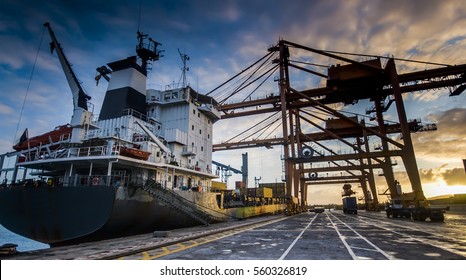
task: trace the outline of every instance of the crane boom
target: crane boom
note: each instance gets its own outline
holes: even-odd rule
[[[242,174],[242,171],[239,170],[231,167],[231,166],[228,165],[228,166],[219,162],[212,160],[212,163],[218,166],[227,170],[231,170],[233,172],[237,174]]]
[[[72,92],[74,109],[78,108],[78,107],[83,109],[87,111],[88,109],[87,105],[87,101],[91,99],[91,97],[85,93],[80,84],[75,74],[72,69],[71,65],[67,59],[48,22],[44,23],[44,25],[47,28],[51,38],[52,42],[50,44],[52,54],[54,49],[56,50],[59,60],[64,72],[69,85]]]

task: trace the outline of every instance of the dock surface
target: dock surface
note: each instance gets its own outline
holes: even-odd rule
[[[134,260],[140,259],[183,260],[351,260],[462,260],[466,259],[466,215],[447,215],[444,223],[420,222],[404,219],[390,219],[385,216],[385,212],[372,212],[360,211],[358,215],[343,214],[340,210],[327,210],[322,213],[305,213],[293,216],[280,215],[214,224],[208,227],[203,226],[95,242],[20,253],[6,258],[27,260],[42,259],[111,259]]]

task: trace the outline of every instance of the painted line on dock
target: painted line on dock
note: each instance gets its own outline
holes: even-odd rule
[[[381,249],[366,238],[363,236],[350,226],[341,220],[333,214],[332,215],[332,216],[349,229],[354,232],[357,236],[363,240],[368,244],[371,246],[378,252],[388,259],[391,260],[396,259]],[[354,248],[356,249],[355,246]],[[328,214],[327,215],[328,217]]]
[[[448,246],[456,246],[449,244],[444,244],[441,242],[424,238],[415,237],[411,235],[404,233],[373,223],[368,222],[363,219],[359,218],[358,220],[362,222],[376,227],[393,233],[421,243],[429,245],[449,252],[455,254],[466,257],[466,252],[461,251],[453,248],[449,248]],[[396,225],[396,226],[410,230],[413,229],[405,226],[393,223],[394,222],[380,222],[383,224]],[[448,239],[448,237],[443,236],[430,232],[430,234],[436,237],[440,237]],[[423,232],[421,229],[415,229],[418,231]],[[446,243],[450,240],[445,240]]]
[[[243,226],[236,228],[232,228],[228,230],[218,232],[198,237],[194,236],[190,239],[182,240],[176,243],[174,242],[163,246],[145,250],[142,252],[137,252],[121,255],[116,258],[120,260],[131,259],[138,259],[151,260],[156,259],[175,253],[179,252],[196,247],[197,246],[205,244],[225,238],[246,231],[254,229],[260,227],[278,222],[290,218],[289,216],[284,218],[276,219],[267,221],[263,221],[258,223],[254,223],[247,226]],[[141,254],[138,256],[136,255]]]
[[[316,214],[306,227],[305,227],[295,239],[292,243],[282,255],[278,260],[283,260],[288,254],[290,252],[297,242],[308,228],[309,228],[319,214]]]
[[[343,244],[352,258],[353,260],[357,260],[358,258],[354,252],[346,241],[346,237],[341,234],[336,225],[330,217],[328,213],[326,212],[325,212],[330,222],[337,233]]]
[[[270,219],[266,219],[257,221],[253,221],[245,224],[229,226],[224,228],[213,229],[204,231],[197,233],[193,233],[189,235],[180,236],[154,242],[149,242],[135,248],[129,249],[125,248],[121,250],[112,252],[108,252],[108,251],[96,253],[86,256],[85,260],[86,259],[92,259],[107,260],[118,259],[123,258],[127,256],[140,254],[140,253],[154,250],[158,248],[169,246],[172,244],[175,244],[213,235],[217,233],[225,232],[231,230],[250,227],[254,225],[260,226],[281,221],[291,217],[283,217],[279,218],[273,217]]]

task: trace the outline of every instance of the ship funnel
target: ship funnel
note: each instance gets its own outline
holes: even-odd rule
[[[128,111],[135,111],[144,115],[146,110],[146,70],[136,63],[136,56],[122,60],[108,63],[108,67],[112,69],[112,76],[109,82],[99,117],[99,120],[103,120],[121,117],[122,116],[128,114]]]

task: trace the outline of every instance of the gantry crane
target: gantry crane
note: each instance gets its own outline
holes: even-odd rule
[[[377,205],[377,192],[374,181],[374,169],[381,169],[386,180],[391,198],[402,198],[417,207],[425,200],[412,144],[411,133],[436,129],[435,124],[423,124],[416,120],[408,120],[402,97],[403,93],[448,87],[452,96],[459,95],[466,87],[466,65],[438,65],[435,69],[398,74],[394,58],[377,57],[363,62],[352,60],[337,53],[319,50],[280,39],[278,44],[270,48],[268,54],[253,64],[263,66],[269,59],[278,66],[270,71],[279,70],[278,78],[279,94],[271,94],[263,98],[247,98],[239,102],[226,104],[226,100],[238,92],[234,92],[221,101],[222,119],[234,118],[275,112],[281,114],[282,138],[243,140],[236,142],[228,142],[214,145],[212,150],[217,151],[224,149],[244,148],[279,145],[283,146],[287,192],[290,196],[301,194],[301,203],[307,196],[307,185],[323,183],[349,182],[353,180],[361,183],[365,197],[369,201],[368,188],[364,185],[367,180]],[[323,73],[301,66],[294,60],[290,59],[290,48],[331,58],[346,64],[337,64],[328,68],[327,73]],[[342,103],[346,105],[356,104],[360,100],[369,100],[375,104],[367,113],[375,113],[376,126],[366,125],[365,121],[345,115],[329,105]],[[298,90],[293,87],[290,77],[290,68],[325,79],[326,87]],[[401,157],[413,191],[407,195],[399,192],[392,167],[395,163],[393,157]],[[354,152],[340,155],[320,142],[333,138],[348,147]],[[394,103],[399,122],[395,124],[387,124],[383,115]],[[321,126],[322,122],[329,124],[328,120],[318,117],[319,112],[332,117],[339,126]],[[302,122],[320,130],[318,133],[304,133],[301,129]],[[337,171],[348,175],[322,178],[318,173]],[[368,137],[376,138],[380,143],[379,149],[374,149],[368,146]],[[401,133],[401,139],[397,141],[388,136],[393,133]],[[314,164],[329,162],[329,166],[316,168]],[[247,88],[245,81],[237,89]],[[263,78],[269,71],[261,70]],[[346,139],[356,139],[352,143]],[[319,152],[314,146],[325,152]],[[384,67],[381,60],[386,60]]]

